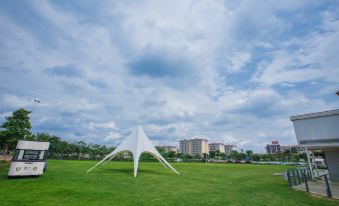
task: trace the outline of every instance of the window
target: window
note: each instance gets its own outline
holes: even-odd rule
[[[17,153],[16,160],[31,160],[33,161],[44,160],[46,152],[45,151],[37,150],[18,150]]]
[[[39,158],[40,151],[34,150],[25,150],[24,152],[23,159],[28,160],[38,160]]]

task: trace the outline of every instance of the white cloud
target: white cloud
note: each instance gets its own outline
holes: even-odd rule
[[[110,121],[102,123],[98,123],[92,122],[89,123],[88,128],[92,130],[95,129],[105,128],[106,129],[119,129],[116,125],[115,121],[114,120],[110,120]]]
[[[5,95],[4,99],[3,100],[5,103],[13,107],[25,107],[33,105],[33,100],[29,100],[21,98],[20,98],[14,95]]]
[[[250,61],[251,54],[249,53],[241,53],[237,52],[232,56],[230,58],[231,63],[231,67],[230,71],[238,72],[239,71]]]
[[[14,16],[5,11],[0,14],[0,58],[2,59],[0,67],[1,114],[6,114],[17,107],[32,106],[30,100],[38,97],[46,105],[38,109],[33,119],[37,131],[47,131],[72,140],[81,138],[87,141],[96,141],[100,143],[116,143],[128,134],[131,128],[138,124],[144,125],[146,131],[156,144],[177,144],[179,139],[201,136],[226,143],[231,143],[261,151],[264,144],[270,142],[272,138],[283,138],[287,143],[295,141],[289,120],[290,115],[338,107],[338,103],[331,99],[326,99],[329,92],[338,87],[337,79],[338,73],[338,17],[335,11],[322,11],[322,23],[299,37],[292,29],[304,26],[298,22],[308,16],[304,8],[317,7],[316,3],[297,3],[289,1],[285,3],[241,1],[243,2],[205,1],[193,2],[189,1],[167,2],[149,1],[137,2],[101,2],[88,14],[78,9],[77,2],[71,2],[68,8],[64,8],[56,2],[43,1],[32,6],[31,10],[35,11],[36,21],[33,26],[23,20],[15,21],[20,15]],[[189,86],[179,86],[183,83],[169,77],[159,78],[131,75],[128,63],[145,53],[154,51],[160,55],[167,53],[183,58],[192,68],[184,68],[190,73],[180,79]],[[43,71],[59,65],[75,65],[84,73],[78,78],[69,78],[62,76],[50,75]],[[307,91],[307,87],[299,83],[312,84],[315,91],[311,96]],[[290,17],[284,16],[285,11]],[[45,25],[43,29],[38,25]]]
[[[120,140],[121,136],[120,133],[119,133],[115,131],[111,131],[104,139],[105,142],[112,141],[116,141]]]

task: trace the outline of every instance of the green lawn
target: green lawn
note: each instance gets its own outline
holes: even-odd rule
[[[289,188],[286,181],[280,176],[273,176],[273,173],[286,171],[288,167],[273,165],[238,165],[230,164],[176,163],[172,164],[182,175],[176,175],[166,169],[159,163],[150,163],[140,162],[137,179],[133,177],[133,167],[131,162],[112,162],[86,175],[86,170],[96,163],[92,161],[65,161],[49,160],[49,169],[41,178],[25,179],[7,179],[8,167],[0,167],[0,205],[32,205],[36,206],[43,205],[159,205],[263,205],[318,205],[339,205],[339,201],[313,196],[303,192],[295,191]]]

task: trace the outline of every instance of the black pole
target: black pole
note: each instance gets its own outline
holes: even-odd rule
[[[291,178],[290,174],[290,170],[289,171],[288,169],[287,174],[288,179],[289,187],[292,187]]]
[[[309,188],[307,178],[305,173],[304,172],[303,176],[305,184],[306,190],[308,192],[309,192]]]
[[[332,195],[330,187],[328,180],[327,175],[324,175],[326,186],[327,197],[330,198],[332,198]]]
[[[293,174],[294,184],[295,187],[297,185],[296,180],[295,174],[295,170],[293,170]]]
[[[300,175],[299,174],[299,170],[297,169],[298,183],[299,184],[301,184]]]
[[[309,168],[306,168],[307,172],[308,179],[311,179],[311,175],[310,170]]]
[[[301,172],[301,176],[303,183],[305,182],[304,177],[303,177],[305,173],[305,170],[302,170]]]

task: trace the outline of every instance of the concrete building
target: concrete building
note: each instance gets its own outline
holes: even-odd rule
[[[335,110],[314,113],[295,116],[291,116],[290,118],[293,123],[294,128],[298,144],[302,147],[306,148],[306,152],[310,165],[310,151],[317,150],[323,150],[325,154],[325,157],[329,172],[330,177],[332,181],[339,181],[339,109]],[[314,168],[310,167],[311,171]]]
[[[218,151],[218,149],[221,153],[225,153],[225,145],[222,143],[210,143],[209,146],[209,151]]]
[[[232,150],[235,150],[233,149],[237,146],[229,144],[228,145],[224,145],[224,149],[226,154],[230,154]]]
[[[179,152],[185,154],[190,154],[191,156],[191,150],[192,146],[191,145],[191,141],[189,140],[183,139],[185,140],[181,140],[179,143]]]
[[[281,151],[281,147],[278,141],[272,141],[272,143],[271,144],[267,144],[265,148],[266,149],[266,153],[269,154],[273,154],[280,153]]]
[[[177,153],[177,147],[175,146],[162,146],[162,148],[166,151],[164,152],[168,152],[167,153],[171,151]]]
[[[179,142],[180,148],[180,153],[188,154],[194,156],[202,157],[204,153],[209,153],[208,142],[208,140],[207,139],[197,138],[193,138],[195,139],[182,140]]]

